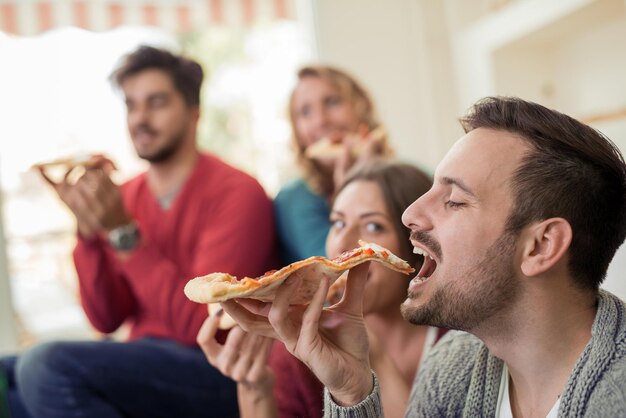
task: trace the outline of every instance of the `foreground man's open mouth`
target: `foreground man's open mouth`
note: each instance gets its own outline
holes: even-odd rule
[[[413,284],[420,284],[426,282],[432,275],[435,271],[437,267],[437,262],[433,258],[427,251],[423,249],[418,247],[414,247],[413,253],[418,254],[423,256],[423,263],[416,276],[411,282]]]

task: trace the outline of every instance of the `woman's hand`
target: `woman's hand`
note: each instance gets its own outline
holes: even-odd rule
[[[339,303],[324,310],[323,305],[329,286],[327,278],[323,277],[314,298],[308,306],[298,306],[288,304],[299,285],[299,279],[292,277],[279,287],[272,304],[246,299],[222,303],[225,310],[248,332],[274,337],[283,341],[288,350],[307,365],[321,382],[328,388],[337,403],[344,405],[354,405],[369,395],[373,387],[373,380],[369,363],[368,344],[368,337],[363,320],[362,307],[363,297],[369,263],[365,263],[352,269],[349,274],[344,296]]]
[[[349,170],[354,166],[375,158],[387,156],[390,152],[385,137],[376,136],[369,132],[361,132],[359,133],[352,133],[347,135],[342,138],[343,151],[336,160],[334,165],[333,176],[334,190],[337,191],[342,184]]]
[[[222,311],[206,319],[197,336],[197,341],[211,365],[215,367],[224,375],[243,385],[247,388],[263,392],[271,396],[274,379],[273,373],[267,365],[267,361],[271,346],[274,340],[270,338],[247,333],[240,326],[235,326],[229,333],[224,345],[219,344],[215,339]]]

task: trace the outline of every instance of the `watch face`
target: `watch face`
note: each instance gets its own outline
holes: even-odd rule
[[[127,251],[133,249],[137,245],[139,238],[139,231],[135,223],[130,223],[132,224],[123,225],[110,231],[109,236],[109,242],[111,246],[118,250],[123,251]]]

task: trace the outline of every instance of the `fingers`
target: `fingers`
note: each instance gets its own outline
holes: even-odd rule
[[[87,171],[79,180],[76,184],[90,204],[91,211],[97,218],[98,222],[104,230],[111,230],[121,225],[129,223],[132,219],[126,212],[123,202],[119,186],[114,183],[104,169],[100,168],[92,168]]]
[[[79,183],[66,192],[65,202],[73,212],[79,222],[85,223],[91,229],[95,231],[101,230],[102,226],[99,220],[98,214],[101,210],[97,202],[92,194],[88,189],[86,185]]]
[[[233,370],[239,360],[240,352],[245,340],[249,336],[239,325],[231,329],[224,345],[221,349],[218,362],[219,368],[222,372],[224,374],[236,380],[232,373]]]
[[[384,155],[384,145],[381,139],[369,137],[364,143],[359,159],[361,161],[365,161],[377,157]]]
[[[90,159],[85,165],[86,168],[98,168],[103,170],[107,174],[111,174],[112,171],[117,170],[115,163],[110,159],[102,154],[94,154]]]
[[[242,306],[249,311],[257,315],[263,316],[267,317],[271,308],[271,303],[263,302],[259,300],[251,299],[236,299],[236,302]]]
[[[196,338],[198,344],[211,364],[216,365],[212,362],[216,360],[221,350],[221,347],[215,339],[219,324],[222,315],[219,312],[207,318],[202,325]]]
[[[243,306],[233,300],[227,300],[229,301],[222,302],[221,305],[225,312],[229,314],[238,325],[245,331],[273,338],[276,338],[276,334],[274,330],[266,317],[259,315],[257,315],[249,311]]]
[[[46,182],[52,186],[56,189],[56,187],[58,184],[49,177],[45,170],[45,167],[41,166],[38,166],[36,167],[40,174]]]
[[[318,288],[310,304],[306,309],[302,318],[302,325],[300,333],[300,337],[302,338],[302,345],[307,346],[316,337],[319,332],[320,317],[322,312],[329,286],[330,286],[328,277],[324,276],[321,280]]]
[[[210,364],[217,368],[221,373],[237,382],[249,385],[256,385],[264,382],[268,376],[267,364],[268,352],[273,340],[262,336],[247,333],[238,326],[234,327],[229,333],[223,347],[214,339],[219,319],[217,315],[206,320],[199,333],[197,339]]]
[[[290,303],[301,282],[300,278],[292,275],[277,289],[273,303],[268,316],[269,321],[279,338],[285,343],[288,348],[294,344],[299,332],[295,324],[289,320],[289,309]]]
[[[275,340],[265,337],[259,337],[256,349],[257,355],[253,359],[248,374],[247,380],[250,382],[259,382],[265,379],[268,373],[268,357]]]
[[[257,355],[257,348],[259,341],[265,337],[260,336],[253,334],[246,334],[238,348],[236,360],[233,365],[231,375],[234,380],[241,382],[256,383],[251,381],[249,375],[254,360]]]
[[[370,262],[366,262],[354,267],[349,271],[343,298],[339,303],[337,307],[346,312],[360,315],[362,312],[363,301],[367,279]]]

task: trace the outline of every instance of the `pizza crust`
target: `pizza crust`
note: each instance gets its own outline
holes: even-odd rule
[[[69,170],[81,166],[87,168],[101,165],[105,162],[113,164],[108,158],[101,154],[78,153],[78,154],[49,161],[35,164],[33,168],[43,169],[47,169],[56,167],[60,167]]]
[[[42,174],[46,181],[53,185],[57,185],[63,182],[74,184],[89,170],[94,169],[102,169],[108,174],[116,169],[115,164],[108,158],[102,154],[78,153],[74,155],[45,162],[34,164],[33,168],[37,170]]]
[[[331,284],[347,270],[362,263],[370,261],[378,262],[393,270],[407,274],[415,271],[409,264],[383,247],[376,244],[359,241],[359,247],[347,252],[332,260],[318,256],[293,263],[277,271],[271,271],[258,278],[250,278],[246,277],[241,280],[227,273],[214,273],[204,276],[194,278],[187,283],[184,289],[186,296],[192,301],[205,304],[220,302],[236,298],[250,298],[268,302],[273,300],[278,287],[290,276],[302,277],[300,285],[292,300],[291,304],[304,304],[309,303],[319,286],[320,277],[327,276],[330,280]]]

